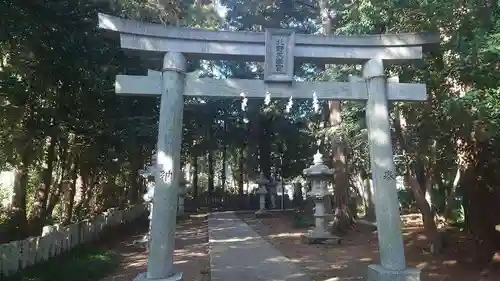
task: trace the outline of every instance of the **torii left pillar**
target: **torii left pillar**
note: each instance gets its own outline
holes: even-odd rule
[[[180,158],[182,131],[183,103],[183,96],[185,81],[186,62],[182,53],[170,52],[164,56],[161,80],[161,98],[157,153],[157,167],[155,177],[156,184],[153,199],[154,206],[150,224],[150,235],[147,272],[136,277],[133,281],[178,281],[183,280],[183,273],[175,272],[173,266],[177,205],[180,177]]]

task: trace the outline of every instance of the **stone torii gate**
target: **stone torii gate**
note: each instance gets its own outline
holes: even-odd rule
[[[138,276],[135,280],[183,280],[182,274],[173,270],[173,256],[175,233],[177,197],[181,172],[180,157],[182,130],[183,96],[202,96],[239,97],[242,92],[248,97],[296,98],[313,98],[332,100],[365,100],[373,180],[381,264],[368,266],[368,281],[387,281],[391,280],[412,281],[420,280],[420,271],[406,267],[396,186],[389,120],[388,100],[419,101],[426,99],[426,84],[407,84],[384,77],[384,64],[404,63],[409,60],[422,59],[423,46],[440,43],[437,35],[426,33],[362,36],[324,36],[296,34],[292,31],[269,29],[265,33],[249,32],[207,31],[196,29],[172,27],[123,19],[99,13],[99,27],[119,34],[121,47],[144,56],[163,54],[163,66],[161,71],[149,70],[147,76],[135,76],[119,75],[116,80],[116,94],[161,95],[161,102],[159,123],[156,185],[153,200],[154,205],[152,218],[147,272]],[[215,60],[239,59],[265,62],[264,81],[239,79],[217,80],[197,77],[196,73],[186,75],[186,58]],[[293,82],[293,71],[295,62],[346,63],[363,65],[363,77],[357,77],[348,82]]]

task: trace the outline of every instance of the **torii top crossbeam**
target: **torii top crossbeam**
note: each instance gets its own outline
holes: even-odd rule
[[[121,47],[125,49],[147,52],[182,52],[186,57],[209,59],[240,59],[256,61],[265,61],[269,63],[284,60],[282,66],[288,77],[293,70],[293,61],[318,61],[326,63],[361,63],[374,58],[378,58],[390,63],[401,63],[408,60],[422,59],[422,46],[437,44],[440,36],[432,33],[411,33],[392,35],[347,36],[328,36],[301,34],[296,34],[290,30],[281,30],[269,29],[265,32],[223,31],[213,31],[167,26],[124,19],[104,14],[98,14],[99,28],[119,32]],[[279,42],[282,48],[281,57],[276,58],[276,52],[268,49],[274,45],[269,42]],[[292,79],[285,77],[287,81]]]

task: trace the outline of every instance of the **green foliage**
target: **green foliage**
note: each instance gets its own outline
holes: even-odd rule
[[[451,222],[450,225],[458,227],[463,227],[465,223],[465,221],[464,208],[460,205],[461,206],[456,206],[453,210],[451,217],[449,218]]]
[[[147,0],[93,1],[0,1],[0,10],[5,12],[0,24],[6,32],[0,34],[0,167],[24,169],[29,177],[23,184],[27,192],[27,209],[41,200],[35,190],[48,181],[46,175],[53,176],[47,196],[50,203],[62,195],[57,193],[58,183],[75,181],[69,171],[72,164],[77,164],[76,172],[85,182],[89,197],[77,202],[76,218],[84,218],[101,209],[126,203],[129,189],[139,186],[136,171],[146,165],[157,143],[158,98],[117,97],[113,92],[115,74],[143,74],[159,65],[126,55],[116,42],[95,28],[96,12],[100,12],[158,23],[175,24],[200,28],[261,31],[265,28],[295,28],[298,32],[317,33],[320,29],[318,1],[296,0],[264,1],[220,0],[228,9],[226,18],[221,20],[213,6],[201,1],[167,1],[168,5],[160,7]],[[394,130],[393,141],[397,169],[401,174],[418,169],[418,178],[431,178],[437,204],[444,205],[444,191],[451,191],[456,170],[466,171],[482,162],[494,163],[494,154],[479,156],[479,144],[488,143],[490,151],[498,151],[500,126],[500,9],[497,1],[437,1],[364,0],[350,1],[329,0],[333,33],[339,35],[394,33],[429,31],[441,33],[441,45],[427,52],[423,61],[409,65],[387,67],[387,75],[399,75],[401,82],[426,82],[430,99],[421,103],[392,103],[391,119],[405,122],[403,138]],[[370,171],[364,103],[342,102],[342,124],[334,130],[323,125],[323,113],[313,113],[311,101],[295,101],[289,113],[285,111],[288,101],[274,101],[264,106],[261,100],[249,100],[246,113],[240,110],[241,100],[187,98],[184,106],[182,158],[183,164],[197,162],[201,195],[210,190],[219,195],[237,188],[214,182],[215,177],[225,175],[228,165],[236,178],[253,179],[263,170],[286,179],[295,178],[310,164],[319,139],[328,139],[319,148],[326,153],[336,141],[341,140],[347,145],[348,174],[353,178]],[[263,64],[221,61],[189,61],[190,70],[201,68],[203,75],[218,78],[263,78]],[[360,73],[360,66],[338,65],[324,70],[316,65],[304,64],[297,68],[296,76],[308,80],[346,80],[348,75]],[[476,188],[498,189],[493,167],[476,168],[467,183],[459,182],[457,193]],[[48,171],[48,139],[57,139],[53,171]],[[408,189],[399,193],[402,206],[410,206],[415,203]],[[479,199],[469,198],[479,208],[487,209]],[[60,218],[48,213],[46,221]],[[488,176],[488,184],[477,184]],[[210,161],[215,171],[207,170]]]
[[[211,22],[217,23],[213,9],[193,1],[171,2],[175,4],[160,11],[150,5],[150,1],[135,0],[94,2],[90,1],[51,1],[0,3],[0,9],[8,16],[0,18],[0,24],[6,32],[0,34],[0,168],[17,168],[28,174],[20,184],[26,191],[26,196],[18,192],[13,204],[27,204],[13,209],[27,209],[30,219],[34,218],[31,206],[35,203],[44,206],[61,203],[61,190],[63,185],[81,176],[88,188],[89,197],[99,198],[94,206],[89,206],[92,198],[81,197],[80,202],[75,202],[76,216],[83,218],[104,208],[129,203],[127,192],[132,187],[140,189],[136,171],[144,165],[155,146],[157,135],[158,99],[141,99],[117,96],[113,92],[115,75],[119,73],[141,74],[154,67],[146,62],[126,56],[116,43],[96,28],[97,12],[158,22],[169,21],[181,13],[197,12],[196,17],[185,17],[186,24],[199,25],[205,22],[204,14],[211,11]],[[55,156],[48,164],[48,139],[56,139]],[[53,214],[51,210],[41,222],[49,223],[55,220],[61,220],[61,214]],[[112,202],[100,194],[106,194],[120,199]],[[72,164],[76,164],[76,175],[72,176],[69,171]],[[16,214],[14,225],[20,224],[24,219]],[[110,192],[101,190],[103,186],[112,187]]]
[[[415,208],[415,200],[413,195],[409,189],[406,189],[402,190],[398,190],[398,196],[401,209],[406,210],[411,210]]]
[[[7,236],[7,234],[9,230],[12,226],[11,226],[8,224],[9,220],[9,214],[8,209],[2,206],[0,206],[0,232],[3,235]],[[1,244],[4,241],[0,241]]]
[[[461,97],[455,98],[448,101],[448,104],[450,112],[453,116],[459,116],[463,119],[473,120],[473,122],[464,122],[455,126],[457,126],[462,137],[466,140],[470,140],[470,138],[478,138],[487,139],[491,138],[496,139],[500,136],[500,87],[495,89],[474,90]]]
[[[100,280],[112,272],[119,264],[119,258],[115,253],[86,245],[88,246],[82,246],[42,264],[38,264],[25,270],[1,280],[10,281],[52,281],[56,280],[75,281],[96,281]]]

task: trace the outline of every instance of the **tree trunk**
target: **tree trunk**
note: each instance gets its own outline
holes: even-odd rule
[[[14,182],[13,191],[10,209],[11,215],[11,221],[13,225],[17,225],[12,234],[14,240],[20,240],[30,235],[30,231],[28,223],[27,212],[27,193],[29,181],[29,169],[34,160],[33,155],[33,144],[32,139],[33,135],[29,128],[34,128],[33,109],[31,104],[27,103],[24,110],[22,120],[20,125],[23,129],[20,133],[14,137],[14,142],[18,151],[20,160],[17,164],[14,170]]]
[[[198,158],[196,155],[192,157],[192,181],[193,193],[193,197],[197,197],[199,193],[198,186],[198,177],[199,169],[198,162]]]
[[[474,239],[475,245],[473,258],[477,263],[482,265],[491,263],[495,253],[500,249],[500,232],[497,227],[500,223],[498,212],[491,211],[496,209],[500,203],[500,191],[496,188],[491,188],[500,181],[500,177],[497,172],[499,168],[498,157],[494,148],[488,143],[477,143],[473,157],[474,158],[474,165],[470,164],[464,172],[459,184],[460,188],[463,192],[463,205],[465,213],[466,223],[467,229]]]
[[[91,206],[90,203],[91,203],[94,192],[95,187],[98,183],[97,178],[96,176],[92,176],[84,195],[83,198],[81,205],[81,210],[85,210],[87,211],[85,215],[87,218],[89,214],[92,214]]]
[[[302,208],[304,200],[303,199],[302,184],[298,182],[294,182],[293,185],[294,192],[292,201],[295,208]]]
[[[259,144],[258,142],[259,148],[259,162],[260,172],[271,182],[271,146],[270,125],[271,120],[265,116],[262,116],[260,122],[260,129]],[[271,204],[271,191],[268,185],[267,188],[267,192],[265,198],[265,202],[266,208],[270,208]]]
[[[67,169],[69,162],[69,150],[70,142],[65,146],[59,144],[59,160],[60,174],[56,184],[55,185],[55,189],[51,189],[51,192],[49,193],[49,197],[47,201],[46,214],[47,217],[51,217],[56,206],[61,200],[61,195],[67,187],[66,181],[67,183],[67,179],[68,169]]]
[[[46,215],[47,217],[51,217],[55,208],[60,201],[63,190],[64,189],[66,188],[66,184],[63,177],[61,177],[55,186],[55,189],[53,189],[50,195],[47,205],[46,211]]]
[[[461,173],[460,168],[457,168],[457,170],[452,186],[448,189],[450,190],[446,190],[445,202],[445,206],[444,215],[446,219],[447,220],[451,222],[454,218],[453,216],[454,208],[455,204],[454,203],[456,190],[460,181]]]
[[[227,156],[226,146],[224,144],[223,146],[222,156],[221,175],[221,187],[223,191],[226,191],[226,178],[227,178],[226,174]]]
[[[15,176],[13,192],[12,199],[12,203],[10,207],[12,224],[18,226],[15,230],[13,234],[13,239],[21,239],[27,235],[27,204],[26,192],[28,183],[29,175],[29,168],[30,156],[32,152],[29,149],[25,149],[21,155],[21,161],[15,170]]]
[[[333,166],[335,170],[335,181],[334,204],[334,219],[332,227],[332,232],[340,235],[344,235],[352,229],[354,221],[349,209],[349,189],[348,178],[346,169],[345,146],[339,143],[335,148]]]
[[[406,182],[410,185],[410,188],[422,215],[423,222],[425,231],[430,245],[430,249],[432,253],[441,253],[443,248],[443,240],[438,230],[434,217],[434,213],[431,206],[425,197],[426,191],[432,189],[433,181],[432,175],[435,168],[435,158],[427,165],[434,165],[426,169],[422,162],[420,154],[410,147],[407,142],[405,136],[405,128],[401,121],[405,119],[400,112],[394,120],[394,125],[397,138],[404,151],[408,153],[413,152],[417,161],[414,166],[406,165],[407,172],[405,175]],[[435,156],[436,143],[434,142],[432,149],[431,155]]]
[[[82,185],[80,189],[80,197],[74,209],[74,215],[75,213],[79,220],[79,218],[83,217],[82,213],[85,200],[85,197],[89,188],[90,188],[90,173],[88,169],[89,168],[82,168],[81,171],[81,175],[80,173]]]
[[[260,133],[258,146],[259,150],[259,162],[260,172],[262,172],[267,179],[271,179],[271,146],[270,127],[270,120],[266,117],[262,117],[260,121]]]
[[[65,225],[70,224],[73,218],[73,210],[75,201],[76,187],[78,175],[78,159],[79,158],[75,157],[72,162],[70,169],[70,184],[68,185],[68,189],[66,193],[64,194],[67,196],[65,202],[65,210],[64,223]]]
[[[130,174],[130,188],[129,188],[127,193],[128,201],[128,205],[133,205],[138,203],[139,199],[139,192],[141,188],[140,177],[138,173],[139,169],[140,168],[136,169],[133,169]]]
[[[213,207],[214,201],[214,188],[215,190],[214,181],[214,173],[215,175],[214,168],[214,160],[215,162],[214,155],[214,147],[212,143],[214,141],[210,140],[211,144],[208,151],[208,187],[209,207]],[[210,132],[211,134],[212,130],[210,127]]]
[[[496,225],[495,220],[498,214],[490,211],[498,206],[499,202],[489,190],[485,183],[477,180],[473,180],[467,181],[464,187],[464,207],[467,211],[468,230],[473,236],[475,243],[474,256],[473,258],[476,263],[484,265],[485,264],[489,264],[492,260],[496,250],[498,249],[500,238],[500,233],[496,231],[495,226]]]
[[[209,194],[212,194],[213,193],[215,188],[214,183],[214,173],[215,175],[214,168],[214,160],[215,162],[214,156],[214,152],[211,148],[208,152],[208,188]]]
[[[53,133],[50,138],[49,144],[47,148],[47,157],[45,163],[46,167],[43,172],[42,177],[42,183],[38,187],[35,193],[35,197],[32,211],[30,215],[30,222],[32,229],[33,233],[37,233],[41,232],[46,215],[47,203],[52,183],[52,176],[54,164],[55,156],[55,149],[57,141],[56,138],[55,133]]]
[[[118,207],[120,210],[125,209],[127,200],[128,200],[128,194],[130,190],[125,186],[120,186],[116,184],[116,177],[113,177],[113,181],[112,182],[114,187],[115,187],[118,189],[119,195]]]
[[[239,172],[238,181],[238,191],[239,195],[243,195],[244,193],[244,174],[245,176],[244,167],[244,149],[242,148],[237,151],[239,152],[238,159],[238,174]]]
[[[225,120],[224,123],[223,131],[222,144],[222,158],[221,177],[221,187],[223,191],[226,191],[226,181],[227,175],[226,175],[227,155],[227,148],[226,144],[227,140],[226,141],[227,135],[227,124]]]
[[[346,157],[346,147],[342,140],[336,140],[334,137],[332,145],[332,152],[331,154],[333,161],[332,165],[335,170],[334,183],[334,223],[332,229],[332,233],[345,234],[352,228],[354,221],[350,213],[348,205],[349,196],[348,198],[349,190]],[[329,4],[328,0],[319,0],[320,16],[324,35],[328,36],[332,34],[332,21]],[[341,103],[338,101],[328,101],[328,114],[329,126],[333,128],[339,127],[341,123]],[[324,69],[328,69],[327,65]]]
[[[418,206],[422,215],[424,230],[426,233],[430,246],[430,251],[437,254],[442,252],[443,245],[443,241],[441,235],[439,234],[437,226],[434,217],[434,213],[425,196],[427,189],[432,185],[432,180],[429,176],[425,179],[425,183],[419,183],[418,178],[413,172],[411,176],[408,172],[406,175],[406,179],[409,184]],[[407,169],[411,171],[409,166]]]
[[[363,169],[361,173],[361,177],[362,177],[365,196],[366,203],[365,204],[365,215],[366,219],[370,221],[374,221],[376,220],[375,211],[375,207],[373,199],[373,192],[371,183],[370,178],[367,172]]]

